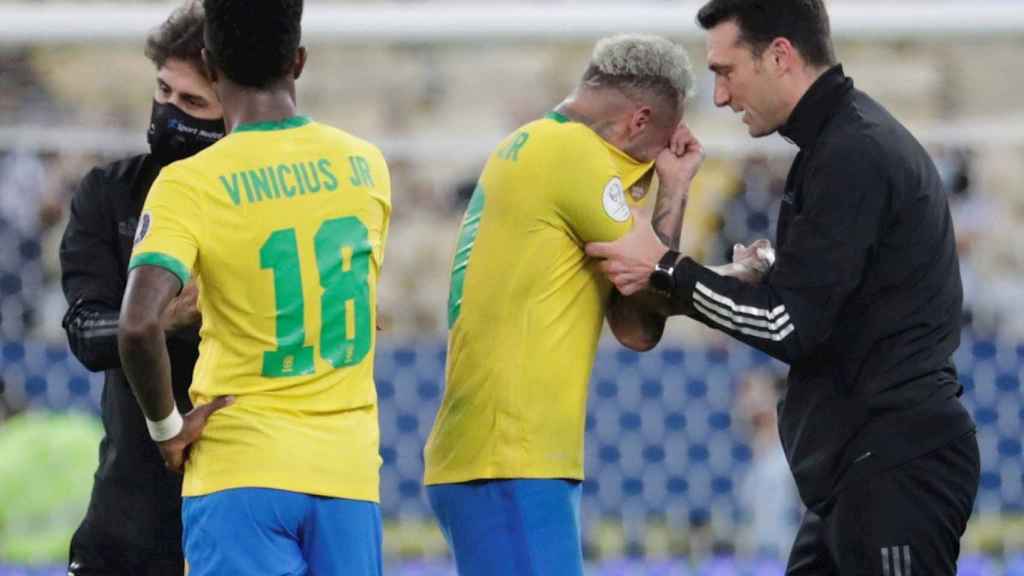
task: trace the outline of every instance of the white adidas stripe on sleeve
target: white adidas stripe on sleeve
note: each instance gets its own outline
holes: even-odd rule
[[[773,310],[770,310],[747,306],[738,305],[731,299],[727,297],[716,293],[698,281],[696,284],[696,290],[708,298],[722,305],[726,306],[734,313],[740,313],[759,318],[766,318],[769,320],[773,320],[785,314],[785,305],[780,305]]]

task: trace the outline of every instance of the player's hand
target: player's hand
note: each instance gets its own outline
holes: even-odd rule
[[[760,239],[747,246],[736,244],[733,249],[732,267],[734,271],[731,275],[745,282],[753,284],[760,283],[764,276],[774,263],[775,257],[774,249],[769,241],[765,239]]]
[[[201,325],[202,317],[198,307],[198,289],[194,281],[190,281],[175,298],[170,301],[164,310],[161,320],[165,333],[171,333],[184,328]]]
[[[689,186],[703,162],[705,155],[703,146],[684,123],[680,123],[670,140],[669,145],[660,153],[655,162],[655,168],[662,187],[686,190]]]
[[[184,423],[181,432],[173,438],[157,444],[167,468],[172,471],[181,473],[188,456],[188,450],[191,444],[199,438],[206,425],[208,419],[214,412],[232,404],[235,398],[231,396],[223,396],[215,399],[209,403],[196,407],[191,411],[183,416]]]
[[[598,267],[605,273],[621,294],[629,296],[647,288],[649,284],[649,277],[656,265],[668,250],[657,236],[649,220],[640,216],[634,211],[633,218],[634,222],[633,229],[615,242],[596,242],[586,244],[586,252],[589,257],[602,259]]]

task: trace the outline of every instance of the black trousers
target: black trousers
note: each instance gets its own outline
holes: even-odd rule
[[[841,492],[826,517],[806,512],[792,549],[786,573],[790,576],[954,576],[960,549],[960,540],[973,508],[980,478],[980,457],[974,431],[937,450],[874,476]]]
[[[183,576],[185,568],[182,552],[156,552],[142,549],[136,544],[128,543],[104,533],[84,521],[72,538],[69,556],[68,576]]]

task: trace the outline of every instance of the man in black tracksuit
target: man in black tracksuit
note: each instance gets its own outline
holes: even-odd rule
[[[937,172],[925,149],[882,106],[856,88],[832,55],[828,18],[821,0],[712,0],[699,12],[698,21],[708,32],[708,62],[716,76],[715,102],[739,112],[755,138],[777,131],[799,148],[788,178],[779,217],[776,262],[759,281],[748,283],[725,277],[659,245],[649,231],[639,228],[617,243],[587,247],[624,294],[649,287],[670,295],[674,312],[683,313],[791,364],[787,389],[778,409],[781,440],[807,511],[790,557],[787,575],[955,575],[960,539],[972,510],[979,479],[979,457],[973,421],[958,399],[962,390],[950,358],[959,345],[962,293],[954,234],[946,198]]]
[[[72,352],[89,370],[106,372],[102,400],[102,419],[105,431],[87,515],[72,539],[68,571],[71,576],[180,576],[185,572],[181,544],[181,476],[167,470],[148,432],[145,421],[121,367],[117,341],[118,319],[137,222],[149,189],[163,166],[199,151],[224,135],[221,107],[203,70],[201,56],[204,19],[199,5],[180,8],[147,40],[147,55],[157,67],[157,87],[149,136],[151,152],[95,168],[84,178],[73,199],[70,218],[60,249],[63,288],[70,307],[63,322]],[[191,409],[187,392],[198,353],[196,291],[192,286],[169,307],[164,319],[175,395],[180,411]]]

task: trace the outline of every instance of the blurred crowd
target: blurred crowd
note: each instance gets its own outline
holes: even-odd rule
[[[449,263],[462,211],[491,146],[517,126],[538,117],[564,98],[576,81],[590,49],[589,42],[575,42],[555,45],[371,45],[341,48],[313,45],[302,92],[301,110],[382,145],[393,175],[394,215],[381,289],[381,315],[388,336],[403,340],[444,336]],[[59,339],[62,308],[56,250],[76,184],[91,165],[144,150],[153,73],[137,46],[0,47],[0,223],[0,339]],[[957,44],[921,41],[909,44],[846,43],[836,47],[849,74],[904,121],[928,144],[946,184],[959,240],[969,319],[981,331],[1023,340],[1024,256],[1015,248],[1015,234],[1024,220],[1024,201],[1017,192],[1024,180],[1020,167],[1024,151],[1024,138],[1012,138],[1012,126],[1024,124],[1024,112],[1014,95],[1022,80],[1002,74],[1016,65],[1021,41],[1001,39]],[[776,137],[753,147],[738,121],[710,104],[710,74],[699,74],[698,94],[688,105],[686,120],[709,148],[709,158],[691,197],[683,233],[684,251],[711,265],[723,261],[734,243],[772,236],[785,175],[795,150]],[[691,322],[673,321],[669,337],[688,342],[714,337]],[[688,45],[696,69],[702,68],[703,46]]]
[[[14,149],[0,151],[0,339],[10,341],[29,339],[59,341],[64,337],[59,323],[66,307],[60,289],[57,250],[66,222],[70,197],[89,166],[106,159],[95,154],[62,154]],[[388,335],[401,339],[429,338],[444,334],[444,303],[447,296],[449,261],[461,215],[474,182],[471,175],[437,195],[425,176],[399,161],[393,167],[397,200],[381,290],[381,315]],[[969,147],[936,148],[934,158],[946,182],[959,245],[968,322],[983,333],[1019,340],[1023,338],[1024,262],[1014,240],[1024,221],[1024,210],[979,187],[977,156]],[[753,155],[738,159],[713,158],[708,161],[694,195],[683,233],[688,252],[711,264],[725,262],[733,244],[774,237],[776,219],[790,157]]]
[[[7,150],[0,158],[0,275],[0,340],[15,341],[26,339],[60,340],[63,336],[61,320],[66,307],[59,283],[58,245],[66,221],[70,195],[91,158],[70,158],[50,153],[36,153],[20,150]]]

